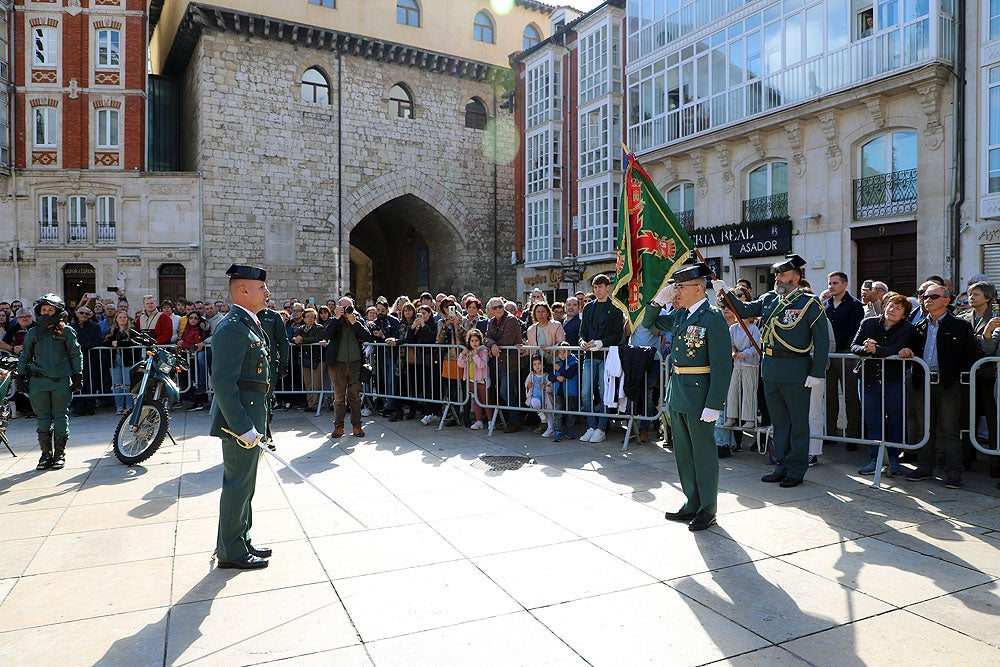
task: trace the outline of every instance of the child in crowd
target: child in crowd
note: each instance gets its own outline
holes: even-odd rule
[[[526,405],[537,411],[541,423],[549,425],[541,436],[546,437],[553,436],[554,430],[544,411],[546,409],[551,410],[553,406],[552,384],[548,380],[544,371],[543,359],[539,354],[531,357],[531,365],[532,371],[525,380]]]
[[[483,407],[480,403],[487,403],[487,390],[490,385],[490,381],[488,365],[489,355],[488,351],[483,344],[483,335],[480,330],[473,328],[466,335],[465,349],[459,354],[458,362],[462,380],[469,382],[469,392],[474,397],[473,404],[475,419],[471,427],[472,431],[484,428],[484,419],[493,420],[493,409]]]
[[[579,364],[577,359],[570,349],[557,349],[552,373],[548,374],[548,380],[552,386],[554,414],[552,427],[553,433],[553,442],[560,442],[563,436],[570,441],[575,437],[573,430],[576,420],[576,415],[571,413],[564,415],[560,412],[569,409],[578,409],[578,378]],[[559,344],[559,348],[569,348],[569,343],[564,341]]]
[[[755,429],[757,424],[757,390],[760,356],[753,344],[760,345],[761,334],[753,319],[746,320],[748,335],[736,320],[735,316],[726,307],[723,311],[730,326],[730,333],[733,352],[733,370],[725,408],[726,416],[725,426],[733,427],[739,424],[744,429]],[[742,288],[736,288],[730,292],[745,302],[749,300],[749,293]]]

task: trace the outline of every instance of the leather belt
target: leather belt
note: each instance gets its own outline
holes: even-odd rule
[[[673,372],[684,375],[687,374],[710,374],[712,369],[708,366],[681,366],[673,365]]]
[[[263,393],[268,393],[270,387],[269,383],[258,382],[247,380],[237,380],[237,387],[241,389]]]
[[[782,349],[766,348],[764,351],[765,355],[777,358],[792,358],[809,357],[809,353],[802,353],[794,352]]]

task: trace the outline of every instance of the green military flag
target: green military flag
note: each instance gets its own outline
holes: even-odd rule
[[[688,257],[695,244],[685,231],[633,154],[629,152],[618,207],[618,238],[616,248],[616,279],[612,289],[612,298],[616,305],[626,312],[633,330],[642,319],[646,305],[665,285],[670,276]]]

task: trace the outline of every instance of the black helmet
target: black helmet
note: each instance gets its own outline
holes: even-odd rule
[[[37,320],[42,317],[41,308],[45,304],[53,307],[57,310],[53,318],[60,321],[65,315],[66,311],[64,301],[58,296],[52,293],[48,293],[35,300],[34,305],[34,312]]]

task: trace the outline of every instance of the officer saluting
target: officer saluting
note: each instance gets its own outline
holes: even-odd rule
[[[790,254],[771,266],[775,276],[774,289],[752,302],[743,302],[737,298],[730,298],[727,303],[742,317],[760,317],[758,325],[762,333],[762,377],[767,405],[774,431],[775,457],[778,463],[773,472],[761,478],[763,482],[778,483],[783,487],[794,487],[801,483],[807,468],[809,437],[808,414],[811,387],[824,383],[828,356],[829,332],[825,310],[816,297],[803,291],[799,286],[806,261],[798,255]],[[727,288],[722,281],[716,281],[715,285],[720,294]]]
[[[714,427],[727,396],[732,370],[731,342],[728,325],[720,310],[709,303],[705,295],[706,279],[712,276],[710,268],[702,262],[673,272],[673,284],[668,284],[645,311],[642,323],[644,327],[672,333],[671,358],[672,371],[668,384],[666,398],[669,410],[676,462],[686,502],[678,512],[666,512],[665,519],[676,521],[689,521],[689,531],[705,530],[716,522],[718,483],[718,449],[714,440]],[[662,306],[670,304],[676,295],[679,308],[665,315],[659,315]]]
[[[252,546],[250,536],[252,521],[251,500],[254,494],[258,462],[261,454],[257,446],[267,428],[270,401],[268,397],[271,379],[270,357],[265,333],[255,313],[264,309],[269,292],[265,283],[266,271],[260,268],[233,264],[225,273],[230,279],[229,288],[234,307],[218,325],[213,335],[212,382],[216,397],[212,412],[211,435],[222,438],[224,469],[217,543],[218,568],[257,569],[267,567],[272,549]]]

